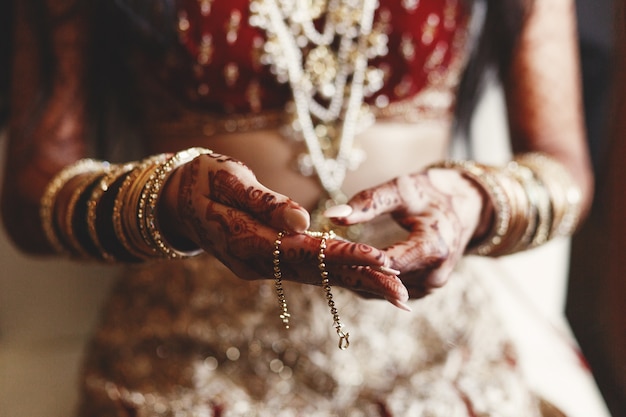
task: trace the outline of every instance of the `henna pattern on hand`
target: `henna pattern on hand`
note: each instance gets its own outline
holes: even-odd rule
[[[273,213],[282,211],[285,206],[287,206],[287,202],[278,202],[275,195],[251,186],[246,187],[237,176],[225,170],[209,173],[210,195],[211,198],[226,205],[246,211],[251,211],[263,221],[267,223],[271,221]]]
[[[407,176],[399,177],[378,188],[360,193],[357,202],[364,208],[361,212],[373,210],[376,215],[389,211],[392,217],[399,225],[410,233],[407,239],[389,247],[385,250],[392,262],[392,266],[402,271],[401,278],[405,285],[415,294],[426,294],[434,287],[443,285],[464,252],[465,246],[471,237],[477,219],[473,219],[475,213],[478,219],[479,209],[466,212],[464,204],[474,191],[469,185],[452,176],[432,179],[427,171]]]
[[[193,196],[193,188],[198,181],[199,173],[199,166],[200,162],[198,157],[187,164],[181,169],[181,173],[177,204],[177,212],[180,219],[193,218],[195,213],[192,200]]]
[[[247,186],[247,171],[238,176],[239,166],[210,166],[205,172],[206,160],[214,156],[207,155],[202,158],[198,158],[182,167],[177,191],[176,212],[181,221],[194,233],[199,244],[214,255],[226,266],[243,279],[271,279],[273,272],[273,260],[272,255],[275,232],[257,213],[263,213],[266,219],[281,212],[288,202],[281,202],[277,196],[261,187]],[[333,284],[372,294],[407,294],[397,277],[396,281],[366,266],[350,267],[352,260],[360,260],[368,265],[381,264],[385,254],[368,245],[332,239],[328,243],[327,252]],[[284,239],[281,265],[285,278],[303,283],[320,285],[317,255],[319,248],[319,240],[305,235],[293,235]],[[220,157],[219,162],[231,162],[228,158]],[[294,239],[287,245],[287,239]]]

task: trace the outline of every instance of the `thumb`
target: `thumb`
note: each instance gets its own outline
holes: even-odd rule
[[[249,169],[241,166],[234,170],[217,170],[210,173],[209,197],[213,200],[245,212],[276,229],[297,233],[301,233],[307,230],[310,224],[310,216],[307,210],[297,203],[286,196],[269,189],[259,182]]]

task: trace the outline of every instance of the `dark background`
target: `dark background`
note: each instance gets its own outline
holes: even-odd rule
[[[573,240],[569,285],[566,313],[613,417],[626,417],[626,260],[626,220],[626,170],[626,122],[620,122],[626,115],[623,103],[626,98],[626,68],[623,64],[626,38],[620,33],[624,27],[621,10],[625,0],[576,0],[579,25],[579,42],[582,65],[584,106],[588,140],[596,174],[596,197],[590,216]]]

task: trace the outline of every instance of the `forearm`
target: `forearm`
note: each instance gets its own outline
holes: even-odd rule
[[[527,152],[542,152],[557,160],[565,167],[581,190],[581,217],[585,216],[590,207],[593,196],[593,175],[586,141],[582,109],[579,60],[576,41],[575,10],[572,0],[535,0],[514,55],[510,73],[505,80],[505,88],[513,149],[516,154]]]
[[[15,2],[15,15],[11,94],[11,107],[2,190],[2,216],[6,231],[18,247],[30,253],[47,253],[51,249],[46,242],[38,220],[39,202],[46,186],[56,173],[64,167],[85,155],[85,112],[86,102],[85,57],[88,40],[85,14],[78,10],[60,10],[55,2],[41,3],[49,8],[45,10],[56,23],[45,34],[38,26],[28,2]]]

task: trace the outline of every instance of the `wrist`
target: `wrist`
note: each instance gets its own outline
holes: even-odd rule
[[[473,161],[445,161],[431,166],[431,168],[447,168],[457,170],[481,190],[483,197],[483,209],[473,237],[466,252],[480,255],[497,256],[506,255],[541,245],[556,237],[570,235],[576,228],[580,218],[581,206],[581,190],[565,169],[558,161],[539,153],[520,154],[504,167],[494,167],[480,164]]]
[[[194,235],[187,225],[181,205],[183,203],[181,195],[181,175],[183,167],[179,167],[174,170],[164,183],[160,198],[157,203],[157,218],[161,232],[166,240],[174,247],[183,251],[189,251],[199,248],[193,239]]]
[[[79,259],[132,262],[154,259],[181,259],[198,254],[202,251],[184,234],[183,222],[176,212],[178,176],[173,176],[177,168],[201,155],[212,151],[200,148],[193,148],[173,154],[162,154],[149,157],[141,161],[124,165],[112,165],[107,162],[90,160],[80,160],[61,171],[47,186],[40,203],[41,226],[51,247],[61,254]]]

